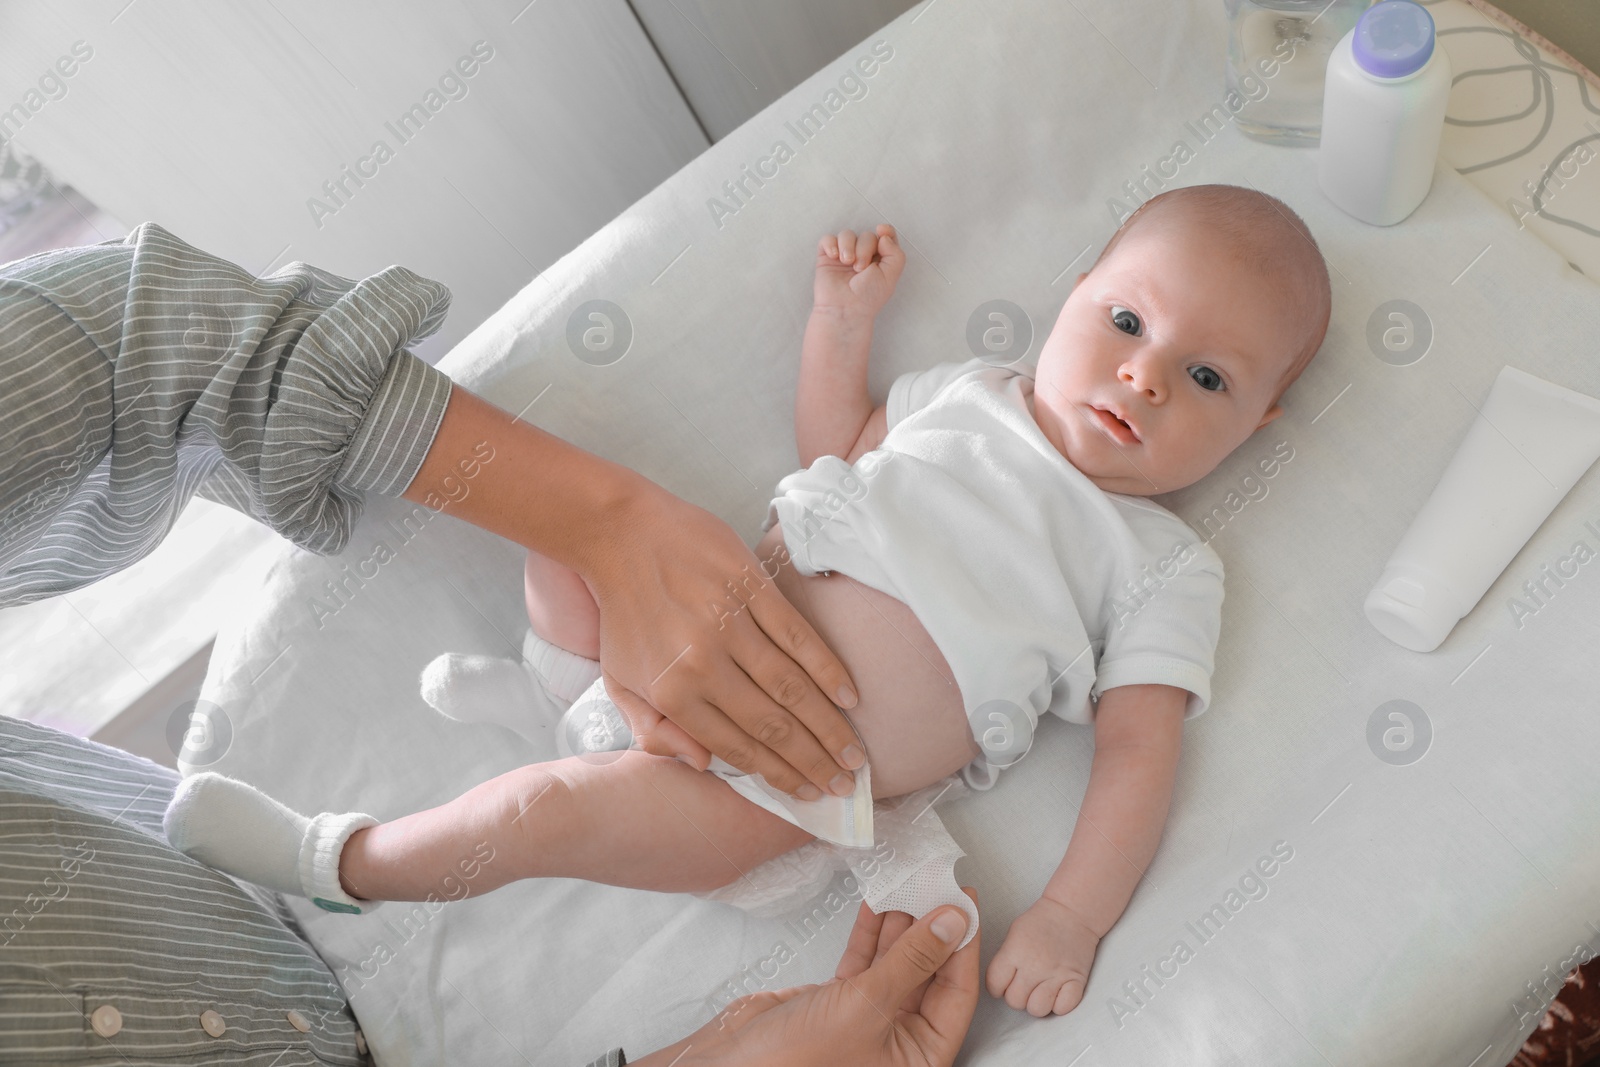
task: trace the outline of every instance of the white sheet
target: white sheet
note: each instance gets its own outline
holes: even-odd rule
[[[623,462],[723,517],[754,542],[773,482],[796,466],[791,411],[816,238],[826,231],[892,221],[911,253],[907,272],[878,325],[870,379],[880,400],[894,374],[964,355],[967,318],[980,302],[1002,296],[1027,309],[1040,342],[1073,281],[1116,226],[1106,202],[1186,140],[1194,151],[1174,183],[1249,183],[1291,203],[1317,235],[1334,275],[1334,313],[1325,348],[1285,399],[1288,410],[1197,486],[1161,499],[1211,541],[1228,569],[1211,713],[1190,724],[1164,844],[1124,916],[1102,944],[1083,1005],[1067,1017],[1040,1021],[983,998],[963,1064],[1504,1064],[1540,1012],[1524,987],[1600,934],[1599,722],[1593,693],[1600,573],[1587,564],[1518,628],[1507,602],[1581,541],[1600,547],[1600,476],[1590,470],[1450,639],[1426,656],[1393,646],[1364,621],[1361,601],[1505,363],[1600,396],[1600,292],[1446,166],[1417,214],[1391,230],[1345,219],[1315,189],[1313,153],[1260,146],[1230,128],[1203,145],[1187,125],[1221,100],[1222,4],[935,0],[873,35],[893,52],[806,144],[789,127],[873,47],[866,41],[717,145],[529,285],[440,364],[459,381],[571,441]],[[402,501],[374,499],[347,553],[328,560],[287,548],[260,596],[219,639],[205,689],[236,729],[232,750],[213,768],[252,780],[305,811],[363,809],[386,819],[439,803],[490,776],[549,754],[493,728],[456,725],[435,715],[416,694],[420,668],[443,649],[514,655],[524,624],[518,547]],[[822,923],[820,935],[684,897],[551,880],[436,909],[389,904],[364,917],[333,916],[297,903],[295,914],[345,983],[380,1064],[578,1064],[618,1043],[637,1056],[705,1023],[742,978],[754,989],[826,979],[839,957],[854,908]],[[1093,756],[1090,728],[1049,722],[1026,759],[991,791],[942,809],[946,824],[969,853],[957,873],[981,893],[986,966],[1012,918],[1034,900],[1065,849]],[[633,324],[632,349],[609,367],[580,362],[567,345],[568,316],[595,298],[620,304]],[[1365,335],[1375,308],[1396,298],[1421,306],[1435,331],[1427,357],[1401,368],[1375,358]],[[1390,700],[1414,701],[1432,724],[1427,756],[1405,767],[1382,762],[1367,743],[1369,719]],[[1189,929],[1279,843],[1291,853],[1205,944]],[[715,222],[708,201],[782,141],[793,153],[741,208]],[[1137,1010],[1123,991],[1182,940],[1193,953]],[[360,570],[339,610],[323,583]],[[414,512],[422,532],[395,532]]]

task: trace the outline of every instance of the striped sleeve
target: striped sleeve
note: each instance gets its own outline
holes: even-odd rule
[[[162,829],[163,814],[178,780],[177,773],[131,754],[23,720],[0,716],[0,1065],[147,1067],[227,1063],[247,1067],[369,1067],[372,1062],[349,1001],[278,895],[215,871],[169,846]]]
[[[361,513],[363,492],[399,495],[409,486],[432,444],[450,397],[451,379],[405,349],[438,328],[450,304],[446,287],[395,265],[357,282],[296,262],[262,279],[185,243],[155,223],[144,223],[119,242],[46,252],[0,268],[0,609],[68,592],[128,566],[155,550],[196,490],[254,517],[305,550],[326,554],[341,551]]]

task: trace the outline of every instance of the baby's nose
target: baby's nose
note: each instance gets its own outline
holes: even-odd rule
[[[1125,364],[1119,374],[1120,378],[1137,391],[1142,393],[1151,399],[1158,399],[1164,392],[1164,383],[1159,369],[1152,366],[1147,362],[1132,362]]]

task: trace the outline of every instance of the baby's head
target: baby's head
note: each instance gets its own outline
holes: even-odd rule
[[[1181,489],[1203,478],[1254,432],[1283,413],[1277,401],[1318,351],[1330,320],[1331,294],[1326,266],[1310,231],[1293,211],[1274,197],[1233,185],[1204,185],[1172,189],[1146,201],[1116,231],[1067,299],[1037,361],[1034,397],[1036,422],[1059,451],[1104,491],[1145,497]],[[1104,412],[1114,411],[1132,425],[1132,434]]]

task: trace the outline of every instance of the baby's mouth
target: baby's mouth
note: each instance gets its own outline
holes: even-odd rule
[[[1140,439],[1128,424],[1105,409],[1092,407],[1095,416],[1110,435],[1121,444],[1127,444],[1138,443]]]

